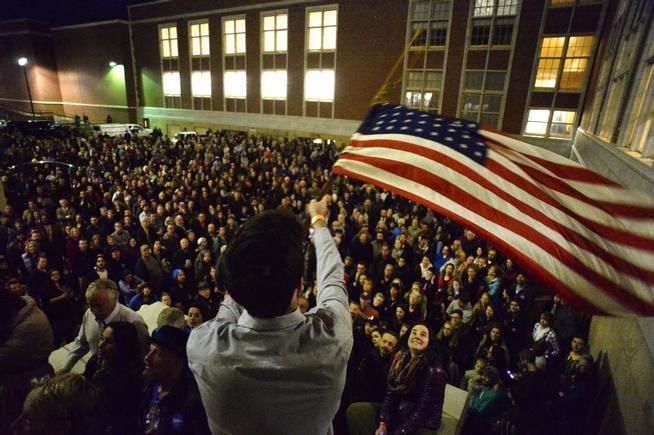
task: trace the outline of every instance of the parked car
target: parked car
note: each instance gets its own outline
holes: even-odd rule
[[[25,136],[32,136],[41,138],[50,137],[64,137],[70,132],[70,128],[56,122],[49,120],[35,119],[37,120],[17,121],[12,121],[7,123],[7,128],[11,131],[19,132]]]
[[[193,131],[182,131],[174,134],[172,138],[171,137],[171,142],[174,146],[178,141],[183,140],[183,141],[190,140],[197,140],[198,136],[197,132]]]
[[[98,135],[104,135],[113,137],[116,136],[123,136],[127,133],[141,137],[151,135],[154,130],[144,128],[138,124],[130,123],[109,123],[105,124],[97,124],[92,127],[93,131]]]

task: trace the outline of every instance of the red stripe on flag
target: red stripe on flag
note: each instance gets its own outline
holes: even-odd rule
[[[487,141],[525,157],[539,164],[561,177],[573,181],[577,181],[601,185],[605,185],[613,187],[622,187],[621,185],[586,168],[582,166],[571,165],[567,165],[549,160],[541,157],[523,153],[513,148],[510,143],[503,142],[483,134],[485,130],[504,136],[513,140],[520,141],[520,140],[505,133],[488,127],[484,127],[479,130],[479,134]]]
[[[453,200],[455,199],[458,204],[493,222],[526,239],[531,241],[551,253],[557,253],[557,256],[562,263],[566,264],[598,288],[609,294],[623,305],[627,306],[635,312],[643,314],[649,313],[654,315],[654,305],[649,304],[588,267],[573,255],[545,236],[532,230],[533,228],[499,210],[492,208],[481,202],[461,188],[438,176],[421,168],[411,166],[405,162],[400,162],[379,157],[360,156],[347,153],[342,153],[341,158],[365,162],[371,165],[428,187]],[[438,185],[438,189],[433,188]]]
[[[452,217],[458,222],[470,228],[476,233],[493,243],[501,253],[507,254],[531,276],[535,277],[544,284],[548,285],[557,293],[561,294],[574,308],[590,314],[601,315],[610,315],[611,313],[602,309],[586,299],[573,292],[555,276],[543,268],[537,261],[517,250],[503,239],[496,236],[471,220],[454,213],[450,210],[415,194],[366,175],[339,167],[337,162],[332,169],[333,173],[361,180],[378,186],[421,204],[445,216]]]

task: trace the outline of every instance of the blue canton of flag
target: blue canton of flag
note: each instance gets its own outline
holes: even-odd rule
[[[398,134],[416,136],[448,147],[483,165],[487,155],[487,147],[485,142],[479,134],[479,125],[473,122],[414,110],[398,105],[394,106],[386,104],[373,107],[367,118],[361,125],[357,131],[363,135],[390,134]]]

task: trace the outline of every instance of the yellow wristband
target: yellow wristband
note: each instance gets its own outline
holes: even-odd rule
[[[324,223],[326,220],[325,216],[321,215],[316,215],[311,218],[311,225],[314,225],[316,222],[321,221]]]

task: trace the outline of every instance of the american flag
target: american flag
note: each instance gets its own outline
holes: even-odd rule
[[[374,184],[424,205],[466,226],[483,237],[524,268],[528,274],[562,295],[573,305],[590,313],[630,317],[654,315],[654,197],[628,189],[574,162],[547,150],[533,146],[495,130],[481,127],[473,122],[423,112],[396,105],[375,105],[333,167],[333,172]]]

